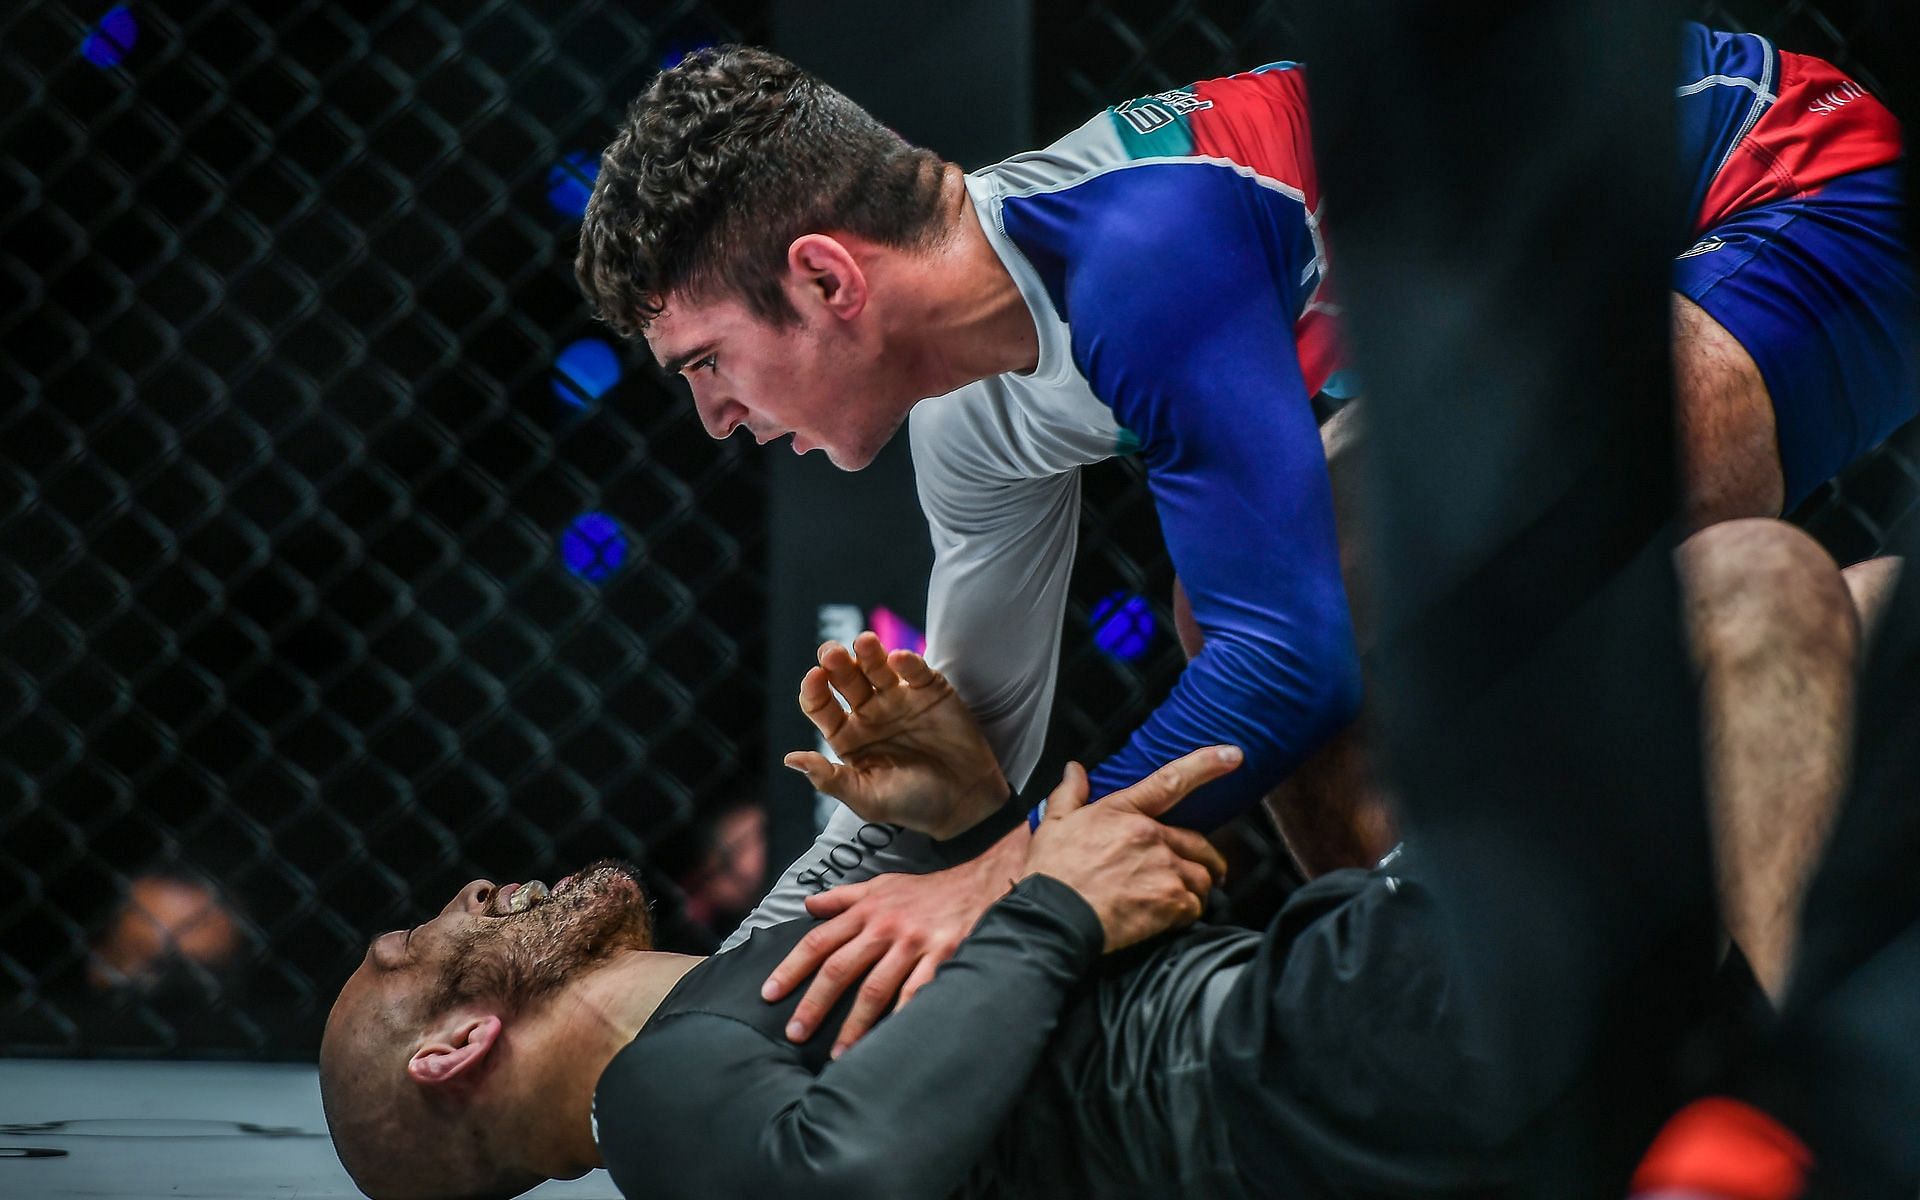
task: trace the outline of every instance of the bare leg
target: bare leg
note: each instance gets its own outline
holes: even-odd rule
[[[1304,762],[1294,773],[1267,795],[1264,801],[1286,845],[1306,878],[1314,878],[1331,870],[1346,867],[1372,867],[1391,849],[1398,837],[1392,806],[1370,777],[1365,741],[1358,725],[1352,725]]]
[[[1736,338],[1691,300],[1677,294],[1673,295],[1673,340],[1676,436],[1685,529],[1696,531],[1723,520],[1780,515],[1784,501],[1784,484],[1774,411],[1765,383],[1751,356]]]
[[[1690,538],[1677,552],[1690,641],[1701,679],[1706,768],[1723,920],[1769,994],[1779,998],[1789,969],[1802,895],[1833,818],[1846,779],[1859,627],[1851,595],[1832,559],[1806,534],[1777,521],[1743,520],[1719,524]]]
[[[1690,299],[1672,296],[1677,454],[1680,460],[1684,528],[1697,531],[1723,521],[1779,515],[1783,503],[1784,483],[1772,403],[1756,363],[1737,339]],[[1350,729],[1308,761],[1266,800],[1287,844],[1309,877],[1335,867],[1371,864],[1397,836],[1390,805],[1369,783],[1357,728]],[[1354,508],[1358,492],[1357,447],[1362,437],[1364,401],[1346,406],[1322,429],[1341,537],[1342,566],[1360,645],[1371,644],[1371,620],[1364,572],[1356,569],[1364,547]],[[1849,584],[1865,606],[1891,589],[1886,570],[1863,565],[1857,582],[1850,572]],[[1200,639],[1176,585],[1176,618],[1189,654],[1196,652]],[[1797,904],[1797,887],[1788,903]]]
[[[1842,573],[1859,616],[1863,643],[1870,642],[1902,569],[1903,559],[1894,555],[1864,561],[1846,568]]]

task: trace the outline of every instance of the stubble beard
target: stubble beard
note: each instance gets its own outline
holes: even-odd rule
[[[652,945],[651,917],[636,867],[607,858],[577,871],[568,885],[524,912],[483,919],[459,937],[439,979],[429,1011],[441,1014],[464,1002],[486,1000],[504,1005],[509,1012],[525,1012],[575,978],[623,952],[649,950]]]

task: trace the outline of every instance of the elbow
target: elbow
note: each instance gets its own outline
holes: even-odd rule
[[[1362,683],[1359,657],[1349,639],[1303,652],[1296,647],[1271,661],[1272,677],[1287,682],[1273,694],[1257,721],[1256,738],[1266,744],[1273,770],[1282,777],[1353,723],[1359,716],[1362,705]]]
[[[873,1135],[863,1137],[844,1133],[826,1135],[817,1130],[800,1140],[798,1152],[784,1157],[784,1164],[750,1192],[756,1196],[777,1194],[790,1200],[845,1200],[849,1197],[872,1196],[902,1197],[906,1200],[939,1200],[953,1191],[958,1179],[935,1186],[929,1163],[903,1164],[897,1141]]]
[[[1316,746],[1326,742],[1357,720],[1361,712],[1363,688],[1360,659],[1353,643],[1349,640],[1334,648],[1317,656],[1310,669],[1314,684],[1312,710],[1314,714],[1312,743]]]

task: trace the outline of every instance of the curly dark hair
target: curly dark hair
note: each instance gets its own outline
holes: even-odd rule
[[[596,314],[625,337],[636,337],[663,309],[667,296],[737,295],[757,317],[783,325],[798,319],[780,286],[790,243],[802,234],[844,232],[896,247],[921,244],[937,230],[945,162],[933,152],[911,146],[850,99],[781,56],[751,47],[725,46],[696,52],[656,77],[630,108],[625,123],[605,153],[583,222],[575,275]]]

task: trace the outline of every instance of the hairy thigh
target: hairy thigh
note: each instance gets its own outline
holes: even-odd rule
[[[1676,439],[1684,520],[1691,531],[1730,519],[1779,516],[1783,502],[1784,484],[1774,410],[1764,378],[1752,357],[1736,338],[1694,302],[1676,293],[1673,302]]]

